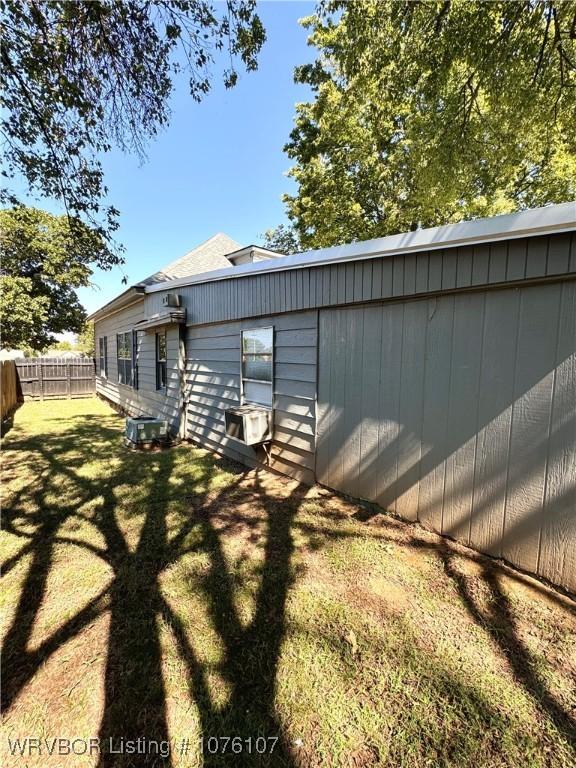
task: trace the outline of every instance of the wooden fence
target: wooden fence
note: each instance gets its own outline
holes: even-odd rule
[[[1,361],[1,419],[2,421],[10,415],[17,405],[19,401],[19,396],[16,367],[14,361],[10,360]]]
[[[16,366],[23,396],[25,400],[37,400],[88,397],[95,393],[95,364],[93,359],[89,358],[68,359],[52,358],[33,358],[16,360]]]

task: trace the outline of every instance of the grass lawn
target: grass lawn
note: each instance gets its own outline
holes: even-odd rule
[[[3,766],[254,765],[287,766],[450,766],[479,768],[575,765],[576,623],[574,603],[541,584],[422,529],[348,501],[319,487],[309,488],[265,472],[248,470],[188,445],[160,452],[134,453],[122,446],[123,420],[102,403],[94,399],[25,404],[17,413],[3,450],[3,713],[2,762]],[[136,739],[171,740],[171,756],[111,754],[78,757],[10,756],[8,737],[100,737],[103,750]],[[274,744],[255,737],[279,737],[271,755],[255,753]]]

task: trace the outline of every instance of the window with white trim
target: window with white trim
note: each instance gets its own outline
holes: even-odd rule
[[[128,332],[117,334],[117,354],[118,382],[137,389],[137,371],[135,363],[136,331],[129,331]]]
[[[105,336],[99,338],[99,367],[100,377],[107,378],[108,376],[108,366],[107,343],[107,337]]]
[[[156,363],[156,390],[164,390],[166,387],[166,370],[167,356],[166,331],[155,333]]]
[[[273,394],[273,327],[244,330],[241,334],[241,351],[242,399],[243,403],[256,403],[272,408]]]

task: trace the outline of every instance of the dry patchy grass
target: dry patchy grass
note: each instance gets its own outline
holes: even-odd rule
[[[265,472],[250,471],[188,445],[156,453],[132,453],[122,446],[122,420],[97,400],[27,404],[18,411],[4,445],[3,520],[3,764],[16,766],[165,765],[376,766],[559,766],[575,765],[576,623],[573,602],[538,583],[436,535],[383,514],[366,515],[366,509],[318,487],[307,488]],[[112,738],[170,740],[173,748],[167,761],[153,756],[16,757],[9,754],[8,740],[28,735]],[[201,736],[280,737],[272,755],[201,755]],[[179,754],[182,739],[189,739],[187,755]]]

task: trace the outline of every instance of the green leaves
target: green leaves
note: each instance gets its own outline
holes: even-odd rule
[[[4,176],[9,185],[0,194],[0,201],[11,206],[19,202],[15,188],[23,178],[28,194],[57,199],[72,217],[78,217],[94,227],[114,249],[116,263],[122,262],[121,251],[113,242],[113,234],[118,226],[118,211],[107,203],[100,155],[116,146],[144,158],[147,143],[169,119],[169,100],[176,71],[188,71],[191,96],[198,101],[210,88],[209,70],[214,50],[228,46],[231,66],[222,74],[227,87],[236,83],[235,58],[239,56],[247,70],[256,68],[256,58],[266,36],[255,10],[255,0],[229,0],[220,19],[206,0],[143,1],[139,0],[94,0],[76,3],[65,0],[25,3],[20,0],[1,0],[2,40],[1,50]]]
[[[576,109],[576,41],[572,33],[576,16],[574,4],[549,0],[540,3],[472,2],[411,3],[350,0],[320,3],[317,13],[303,22],[311,30],[310,41],[320,51],[316,62],[296,69],[295,79],[312,87],[314,102],[297,105],[295,125],[285,150],[295,162],[290,174],[298,184],[298,194],[285,196],[288,214],[303,248],[318,247],[396,232],[572,199],[576,196],[576,132],[573,125]]]
[[[84,328],[85,312],[77,297],[75,289],[89,284],[92,271],[90,264],[96,262],[103,268],[110,268],[115,262],[115,256],[108,248],[105,238],[97,231],[90,229],[78,219],[52,215],[38,209],[19,207],[14,209],[0,211],[0,249],[3,255],[1,268],[0,321],[2,328],[2,345],[9,348],[29,348],[40,350],[53,340],[52,334],[67,331],[79,332]]]

